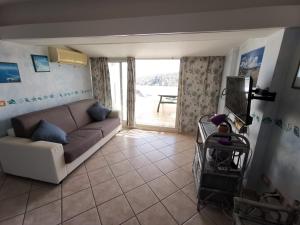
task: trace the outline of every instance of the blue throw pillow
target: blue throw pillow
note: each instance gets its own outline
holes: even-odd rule
[[[34,131],[32,136],[31,139],[35,141],[41,141],[39,140],[64,144],[68,144],[67,138],[67,134],[60,128],[55,125],[44,120],[41,120],[39,123],[38,128]]]
[[[97,121],[101,121],[107,118],[108,114],[112,111],[107,108],[103,106],[99,103],[95,103],[95,104],[91,106],[88,110],[88,114],[95,120]]]

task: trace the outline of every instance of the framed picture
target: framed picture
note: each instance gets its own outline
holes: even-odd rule
[[[253,80],[253,86],[256,87],[256,85],[258,78],[261,65],[264,53],[265,47],[263,47],[251,51],[241,55],[241,58],[239,67],[239,71],[238,75],[241,76],[251,76]]]
[[[300,63],[299,61],[299,65],[298,65],[294,80],[292,86],[292,88],[295,88],[300,89]]]
[[[35,72],[50,72],[50,70],[48,56],[42,55],[31,55],[32,61],[34,66]]]
[[[0,83],[10,83],[21,82],[21,79],[17,63],[14,63],[0,62]]]

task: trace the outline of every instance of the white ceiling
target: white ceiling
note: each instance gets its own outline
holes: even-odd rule
[[[92,57],[102,56],[115,58],[116,57],[122,57],[133,56],[139,58],[178,58],[184,56],[198,56],[221,55],[226,55],[231,48],[238,47],[247,40],[253,38],[263,38],[279,30],[279,28],[274,29],[262,29],[238,31],[201,33],[185,34],[168,34],[146,35],[116,36],[92,37],[70,38],[30,39],[23,39],[13,40],[14,42],[32,45],[55,46],[67,46],[77,50],[83,52]]]

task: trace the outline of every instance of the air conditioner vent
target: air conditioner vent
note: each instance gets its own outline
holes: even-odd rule
[[[60,48],[49,47],[49,51],[50,61],[53,62],[69,64],[74,64],[87,65],[87,62],[88,58],[85,54],[70,50],[66,49]]]

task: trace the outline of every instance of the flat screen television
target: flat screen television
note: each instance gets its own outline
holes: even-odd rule
[[[252,123],[252,118],[250,115],[251,100],[252,90],[252,86],[253,82],[251,77],[233,76],[229,76],[228,78],[227,76],[226,88],[225,107],[231,111],[234,115],[246,125],[248,125]]]

